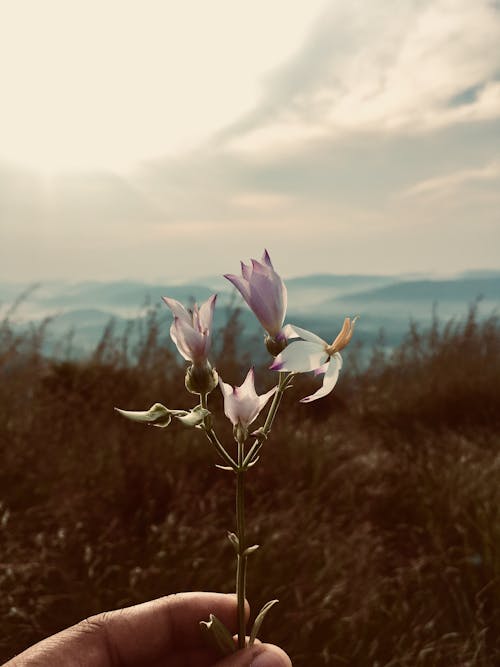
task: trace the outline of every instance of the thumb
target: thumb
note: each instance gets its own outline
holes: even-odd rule
[[[215,667],[293,667],[290,659],[284,651],[275,645],[269,644],[258,644],[250,649],[248,648],[241,650],[216,663]]]

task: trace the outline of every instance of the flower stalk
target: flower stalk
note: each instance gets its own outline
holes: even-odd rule
[[[238,626],[238,649],[245,648],[246,634],[245,604],[246,592],[246,582],[247,562],[245,524],[245,481],[246,469],[243,465],[244,457],[244,441],[240,439],[238,442],[238,468],[236,472],[236,532],[238,541],[236,584]]]
[[[245,608],[248,557],[259,545],[247,546],[245,507],[245,487],[247,471],[257,463],[260,451],[272,428],[285,391],[297,373],[310,372],[324,375],[323,387],[301,401],[308,402],[326,396],[335,387],[342,364],[340,352],[351,340],[356,319],[346,318],[340,332],[331,345],[312,332],[293,325],[284,325],[287,302],[287,291],[282,279],[275,271],[268,252],[265,251],[260,261],[253,259],[250,265],[241,264],[241,277],[230,273],[225,276],[239,291],[267,333],[265,343],[267,350],[275,358],[269,369],[279,372],[277,385],[265,393],[258,396],[255,387],[255,374],[252,366],[240,386],[232,386],[223,381],[209,360],[216,295],[212,295],[204,304],[187,308],[171,297],[162,298],[173,314],[170,335],[180,354],[189,365],[186,370],[185,385],[188,391],[199,396],[200,404],[189,410],[170,409],[157,402],[145,411],[116,410],[130,420],[164,429],[174,420],[181,422],[183,426],[203,430],[224,464],[216,467],[234,473],[236,478],[236,533],[229,532],[228,537],[236,553],[236,585],[238,638],[235,644],[232,632],[211,613],[208,621],[201,621],[200,627],[206,638],[225,656],[247,646]],[[233,425],[233,435],[238,449],[234,455],[220,441],[214,429],[212,416],[208,409],[208,396],[218,385],[223,397],[225,415]],[[257,637],[266,614],[279,600],[270,600],[257,614],[249,635],[248,647],[252,646]],[[263,425],[255,431],[250,431],[250,427],[273,397]],[[246,443],[250,432],[255,439],[246,452]],[[302,340],[290,342],[294,337]]]

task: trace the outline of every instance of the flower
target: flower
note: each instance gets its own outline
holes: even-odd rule
[[[272,339],[286,341],[282,328],[287,306],[287,291],[283,281],[274,269],[268,253],[265,249],[261,261],[251,259],[251,266],[241,262],[242,277],[231,274],[224,275],[239,291],[264,328]]]
[[[207,360],[211,344],[211,331],[216,295],[212,295],[199,309],[196,303],[192,310],[188,311],[181,303],[174,299],[167,297],[162,297],[167,306],[171,309],[174,319],[170,329],[170,334],[172,339],[183,358],[198,366],[204,364]]]
[[[254,384],[254,370],[252,367],[248,372],[243,384],[239,387],[233,387],[219,379],[219,383],[224,399],[224,412],[235,428],[240,427],[246,433],[249,425],[254,422],[270,398],[276,392],[277,386],[261,396],[257,395]]]
[[[341,330],[331,345],[313,333],[292,325],[287,325],[286,334],[288,338],[299,337],[304,340],[290,343],[276,358],[270,367],[273,370],[293,372],[303,372],[314,371],[316,375],[324,373],[323,386],[313,394],[302,399],[301,402],[309,402],[324,397],[332,391],[337,381],[342,365],[342,358],[339,352],[346,347],[352,337],[357,317],[353,318],[346,317]]]

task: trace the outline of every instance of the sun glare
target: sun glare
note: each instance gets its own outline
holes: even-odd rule
[[[310,6],[305,10],[287,9],[287,27],[283,30],[282,13],[289,3],[281,0],[270,8],[268,2],[244,3],[222,0],[211,3],[126,0],[43,0],[9,0],[0,4],[0,88],[3,94],[0,121],[0,159],[12,160],[47,171],[70,167],[126,167],[144,158],[170,154],[190,148],[252,107],[259,97],[262,75],[293,51],[303,34],[305,19],[314,14]],[[259,49],[254,47],[259,36]]]

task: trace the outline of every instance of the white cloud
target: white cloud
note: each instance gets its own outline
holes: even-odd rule
[[[394,0],[382,3],[333,3],[294,58],[269,78],[260,104],[220,135],[231,149],[260,152],[267,154],[318,138],[334,138],[365,131],[416,133],[460,123],[500,117],[500,83],[496,78],[500,73],[500,13],[486,0],[436,0],[421,2],[413,0]]]
[[[465,186],[472,186],[483,183],[496,185],[500,192],[500,161],[494,161],[482,167],[458,170],[444,175],[424,180],[403,191],[400,196],[403,198],[419,198],[423,196],[426,199],[432,199],[450,196],[462,192]]]

